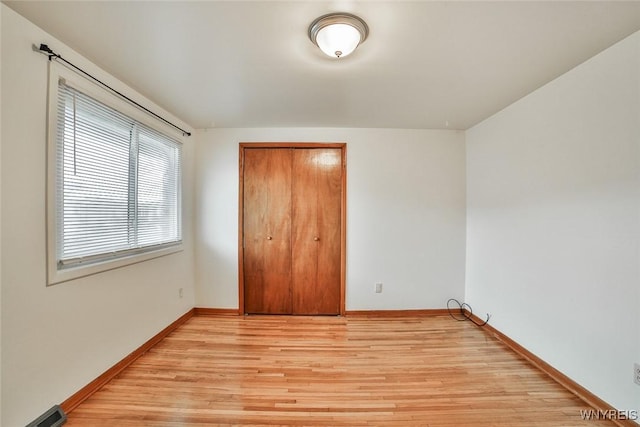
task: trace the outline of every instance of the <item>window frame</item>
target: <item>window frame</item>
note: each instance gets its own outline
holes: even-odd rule
[[[183,197],[183,158],[178,185],[178,219],[181,239],[176,242],[135,249],[125,255],[115,256],[106,254],[93,262],[60,268],[58,256],[58,228],[62,222],[58,214],[57,203],[58,198],[57,189],[58,169],[57,158],[58,98],[59,82],[62,78],[67,85],[80,91],[101,103],[155,130],[172,138],[182,145],[184,141],[184,135],[177,135],[175,130],[150,116],[138,108],[55,61],[49,61],[49,68],[47,126],[47,168],[46,177],[47,237],[47,282],[48,286],[91,275],[179,252],[184,250]]]

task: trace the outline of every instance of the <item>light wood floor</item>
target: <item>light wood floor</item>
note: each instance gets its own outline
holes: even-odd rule
[[[378,426],[613,426],[609,421],[582,421],[579,410],[587,408],[582,402],[493,338],[468,322],[458,322],[446,316],[434,317],[382,318],[200,316],[190,319],[69,415],[68,426],[211,426],[215,425]]]

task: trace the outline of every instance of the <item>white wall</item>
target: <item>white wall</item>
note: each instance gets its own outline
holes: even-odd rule
[[[2,294],[1,306],[2,348],[2,426],[12,427],[25,425],[53,405],[66,399],[191,308],[194,303],[193,293],[192,186],[193,142],[188,140],[184,147],[185,163],[185,251],[176,254],[49,287],[46,286],[45,194],[47,77],[47,58],[30,50],[32,44],[47,43],[66,58],[90,70],[135,98],[141,97],[2,4],[1,36],[2,72],[1,183],[1,272]],[[181,286],[186,292],[181,300],[177,292]],[[157,111],[162,111],[149,102],[143,101]]]
[[[238,159],[240,142],[347,142],[347,257],[346,310],[361,310],[443,308],[450,297],[463,299],[464,283],[465,207],[465,161],[463,132],[450,131],[360,129],[325,129],[294,128],[290,129],[217,129],[202,131],[198,134],[196,193],[196,284],[196,306],[238,309]],[[374,285],[378,280],[384,283],[383,294],[374,294]]]
[[[0,243],[0,423],[2,419],[2,360],[2,301],[1,294],[2,296],[2,246]],[[2,223],[2,149],[2,102],[0,102],[0,224]],[[0,7],[0,24],[1,26],[4,7]],[[2,81],[2,60],[0,57],[0,81]],[[2,33],[0,30],[0,49],[2,45]],[[0,226],[0,242],[2,242],[2,227]],[[0,101],[2,98],[2,86],[0,83]]]
[[[491,312],[494,326],[618,409],[640,409],[640,387],[634,385],[632,375],[633,362],[640,362],[640,49],[640,33],[636,33],[468,131],[466,135],[467,155],[467,253],[466,298],[477,313]]]

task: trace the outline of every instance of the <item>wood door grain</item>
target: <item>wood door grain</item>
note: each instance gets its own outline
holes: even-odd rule
[[[292,313],[291,294],[291,206],[292,152],[288,149],[246,149],[244,157],[244,200],[243,204],[244,236],[244,293],[246,313],[281,314],[288,314]]]
[[[340,149],[296,149],[293,154],[292,179],[292,300],[294,314],[340,314],[341,248],[341,215],[342,157]]]

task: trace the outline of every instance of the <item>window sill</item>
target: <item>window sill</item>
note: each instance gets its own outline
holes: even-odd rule
[[[49,266],[48,286],[53,285],[80,278],[138,263],[179,252],[184,250],[183,244],[181,243],[175,245],[159,249],[108,260],[72,267],[62,269],[58,269],[57,264],[53,259]]]

